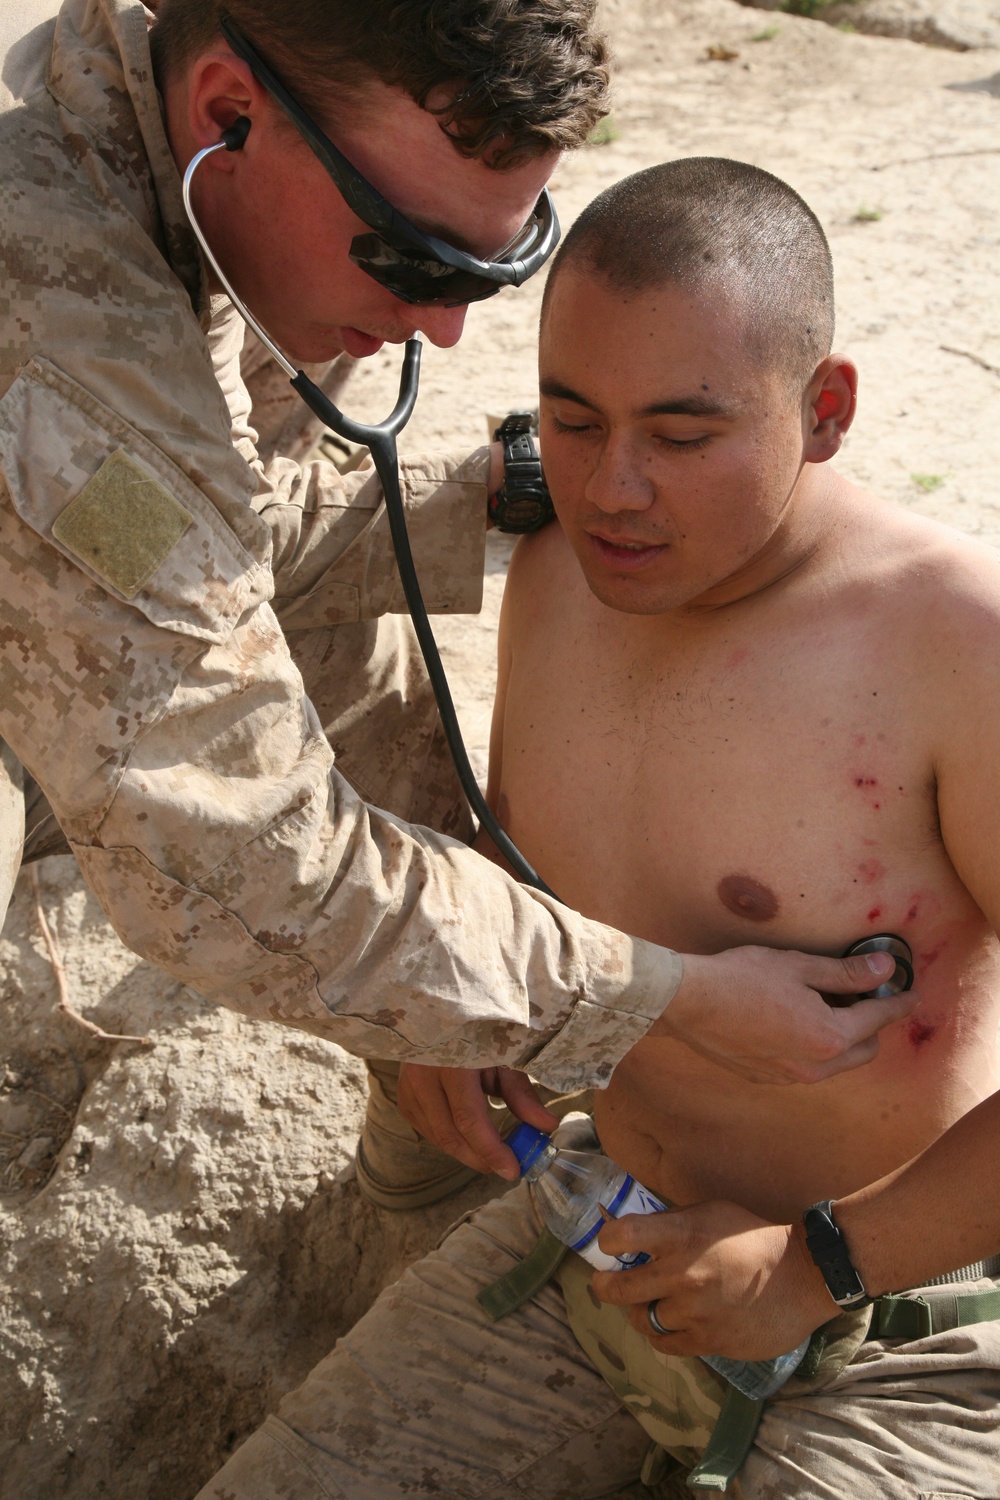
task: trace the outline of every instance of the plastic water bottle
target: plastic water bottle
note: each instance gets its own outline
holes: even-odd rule
[[[605,1221],[601,1207],[612,1217],[668,1211],[673,1205],[660,1200],[611,1159],[595,1152],[562,1150],[545,1133],[521,1122],[505,1140],[520,1164],[522,1177],[529,1183],[541,1218],[554,1236],[599,1270],[626,1270],[651,1259],[645,1252],[619,1257],[602,1252],[596,1240]],[[707,1355],[703,1361],[748,1397],[759,1401],[773,1395],[801,1363],[809,1344],[808,1338],[796,1350],[768,1361],[742,1361]]]

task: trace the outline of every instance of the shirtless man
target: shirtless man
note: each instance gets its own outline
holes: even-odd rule
[[[518,546],[505,595],[489,792],[508,832],[567,904],[655,941],[705,955],[750,942],[835,954],[866,933],[898,932],[912,947],[921,1002],[914,1014],[884,1031],[878,1058],[865,1068],[808,1086],[744,1082],[676,1041],[646,1041],[617,1069],[595,1112],[603,1148],[664,1197],[684,1205],[725,1198],[777,1223],[796,1221],[810,1204],[849,1193],[905,1162],[997,1086],[1000,770],[1000,560],[992,550],[864,494],[828,467],[855,415],[856,369],[831,349],[833,313],[829,251],[813,215],[784,184],[743,164],[694,159],[650,170],[603,193],[571,231],[548,284],[541,325],[541,437],[559,524]],[[528,1494],[546,1500],[605,1495],[636,1478],[650,1437],[688,1466],[708,1443],[723,1388],[692,1353],[740,1354],[738,1331],[706,1350],[690,1330],[651,1338],[645,1308],[673,1328],[655,1253],[664,1215],[608,1226],[601,1244],[651,1252],[647,1266],[595,1279],[570,1255],[551,1284],[494,1328],[478,1314],[474,1294],[530,1249],[537,1226],[522,1188],[493,1204],[402,1278],[202,1494],[243,1500],[278,1463],[285,1497]],[[826,1355],[766,1405],[756,1440],[729,1492],[751,1500],[909,1500],[918,1495],[996,1496],[1000,1463],[1000,1324],[990,1321],[919,1337],[871,1338],[868,1308],[837,1317]],[[944,1295],[992,1290],[992,1280],[972,1274]]]

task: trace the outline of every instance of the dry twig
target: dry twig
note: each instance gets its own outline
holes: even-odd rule
[[[939,345],[940,350],[968,359],[989,373],[1000,374],[1000,367],[994,365],[975,353],[951,346]]]
[[[62,1112],[66,1116],[71,1119],[75,1118],[74,1113],[65,1107],[62,1103],[51,1096],[36,1089],[24,1086],[22,1091],[33,1095],[43,1100]]]
[[[995,147],[927,154],[911,158],[899,159],[872,165],[867,169],[877,172],[893,167],[949,159],[972,157],[985,154],[1000,154],[1000,148]]]
[[[144,1036],[108,1033],[78,1012],[70,1002],[67,974],[59,945],[51,929],[43,908],[37,866],[31,865],[28,874],[33,894],[37,924],[46,946],[57,985],[60,1010],[96,1038],[106,1041],[123,1041],[151,1045],[151,1039]]]

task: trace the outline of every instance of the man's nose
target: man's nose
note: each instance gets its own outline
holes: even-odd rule
[[[446,348],[454,346],[460,339],[468,310],[467,304],[454,307],[422,306],[415,309],[414,322],[415,329],[419,329],[436,346]]]
[[[596,463],[586,484],[586,498],[599,509],[609,514],[625,511],[641,511],[649,508],[655,497],[654,488],[639,455],[627,438],[610,433],[604,440]]]

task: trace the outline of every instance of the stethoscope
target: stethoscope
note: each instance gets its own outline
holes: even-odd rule
[[[446,740],[462,787],[470,807],[521,881],[550,896],[555,895],[504,832],[484,799],[468,758],[449,686],[424,604],[410,546],[399,480],[397,438],[412,414],[418,393],[421,343],[418,335],[406,341],[396,406],[382,423],[366,425],[347,417],[303,371],[296,368],[273,342],[231,286],[200,229],[191,203],[190,186],[196,168],[215,151],[239,149],[250,123],[241,121],[225,132],[219,142],[196,153],[182,178],[183,201],[191,226],[208,261],[239,314],[290,378],[290,383],[317,418],[335,434],[369,449],[383,490],[393,546],[407,605],[439,710]],[[852,944],[843,956],[889,951],[897,965],[887,981],[864,997],[843,997],[850,1004],[855,998],[884,997],[913,987],[912,953],[905,941],[893,934],[876,934]]]
[[[554,895],[498,823],[482,794],[468,758],[443,665],[428,618],[412,556],[400,486],[397,438],[412,414],[418,393],[421,347],[419,335],[406,341],[397,402],[391,414],[381,423],[366,425],[347,417],[306,374],[291,363],[263,329],[230,284],[200,228],[191,203],[190,186],[197,167],[216,151],[240,149],[249,128],[249,121],[238,121],[217,143],[198,152],[187,166],[182,187],[184,204],[191,226],[212,269],[243,319],[289,377],[292,386],[318,419],[337,435],[368,448],[383,489],[392,542],[406,602],[436,700],[449,750],[465,795],[477,818],[521,881],[548,895]]]

